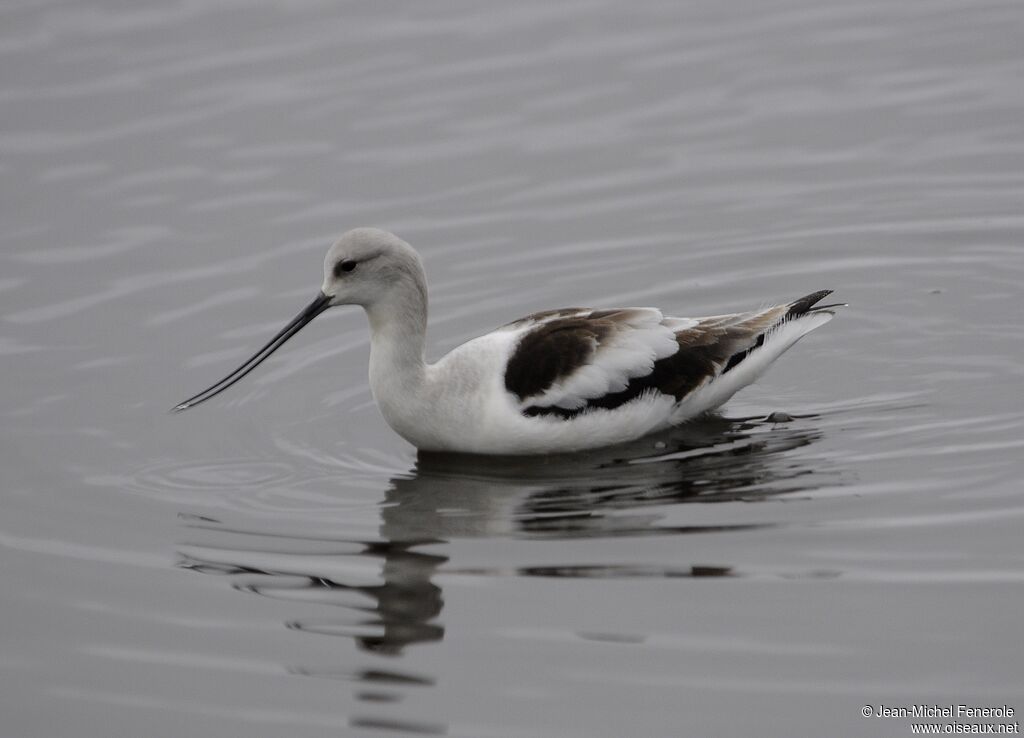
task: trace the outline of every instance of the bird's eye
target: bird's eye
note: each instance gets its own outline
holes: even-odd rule
[[[335,265],[334,272],[335,277],[340,277],[342,273],[352,271],[356,268],[357,264],[356,260],[347,259],[339,262]]]

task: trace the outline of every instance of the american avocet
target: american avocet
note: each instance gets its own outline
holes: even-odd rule
[[[789,303],[755,311],[699,318],[666,317],[656,308],[589,309],[571,308],[535,313],[457,347],[433,365],[424,361],[428,285],[420,258],[413,248],[390,232],[363,227],[344,234],[326,253],[322,289],[315,299],[258,352],[226,378],[173,408],[180,412],[212,398],[245,376],[319,314],[338,305],[360,305],[366,310],[372,334],[369,367],[370,389],[385,419],[394,430],[420,450],[494,454],[537,454],[575,451],[629,441],[682,422],[719,406],[758,376],[802,336],[832,319],[835,305],[815,306],[830,290],[818,291]]]

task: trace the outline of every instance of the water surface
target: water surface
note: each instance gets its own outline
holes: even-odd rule
[[[0,732],[14,736],[527,736],[909,734],[909,721],[861,718],[863,704],[1024,704],[1018,617],[1024,603],[1021,323],[1024,227],[1024,12],[1012,2],[538,3],[154,3],[22,1],[0,7],[0,511]],[[431,356],[522,314],[562,305],[656,305],[677,316],[747,309],[831,287],[850,305],[714,418],[624,448],[529,462],[417,456],[377,415],[365,379],[369,336],[358,310],[331,311],[232,392],[182,416],[165,412],[245,358],[313,296],[329,240],[357,224],[391,228],[421,249],[431,281]]]

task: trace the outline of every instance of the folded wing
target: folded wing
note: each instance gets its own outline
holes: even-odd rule
[[[822,291],[785,305],[758,311],[693,319],[665,317],[655,308],[630,308],[615,310],[570,309],[533,315],[509,326],[522,332],[506,366],[505,385],[526,415],[571,418],[585,411],[615,408],[648,394],[657,393],[681,401],[694,391],[732,371],[764,345],[769,336],[782,325],[806,315],[829,291]]]

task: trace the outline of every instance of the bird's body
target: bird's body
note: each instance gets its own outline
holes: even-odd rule
[[[817,292],[790,303],[751,312],[699,318],[668,318],[655,308],[594,309],[572,308],[533,314],[461,345],[432,365],[424,361],[427,306],[426,279],[417,253],[397,237],[376,229],[357,229],[346,234],[332,247],[325,261],[325,277],[320,296],[253,358],[224,380],[175,408],[181,410],[208,399],[241,378],[317,314],[336,304],[362,304],[371,326],[370,387],[387,424],[420,450],[491,454],[537,454],[574,451],[630,441],[713,410],[751,382],[799,338],[833,318],[832,306],[814,307],[829,291]]]

